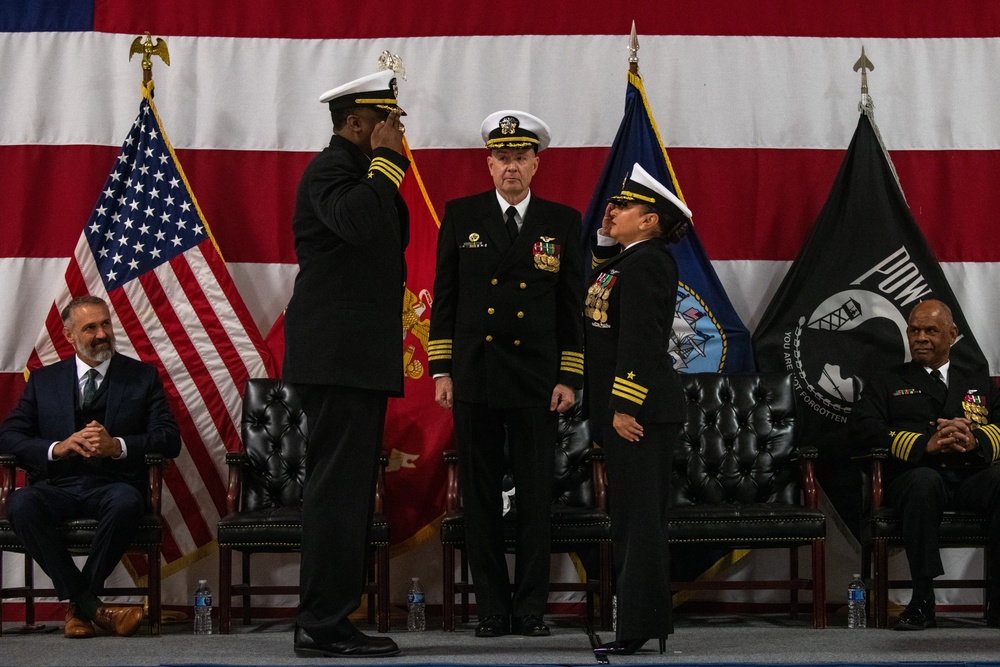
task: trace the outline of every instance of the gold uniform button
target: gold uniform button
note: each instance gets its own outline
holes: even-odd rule
[[[519,340],[514,340],[514,344],[515,346],[519,346],[521,343],[521,341]]]
[[[487,309],[488,314],[493,315],[495,312],[494,308],[491,307]]]
[[[494,278],[495,279],[491,279],[491,285],[497,285],[498,283],[498,279]]]
[[[521,282],[519,286],[520,286],[521,289],[525,289],[527,286],[528,285],[524,282]]]
[[[491,342],[493,339],[492,335],[487,335],[485,339],[487,342]]]
[[[517,314],[518,319],[519,318],[523,318],[524,316],[524,315],[523,311],[519,311]]]

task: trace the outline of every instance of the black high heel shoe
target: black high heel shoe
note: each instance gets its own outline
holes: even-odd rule
[[[602,644],[593,650],[595,653],[616,655],[631,655],[637,652],[650,638],[639,638],[641,639],[618,640]],[[666,645],[666,638],[658,638],[659,653],[664,654]]]

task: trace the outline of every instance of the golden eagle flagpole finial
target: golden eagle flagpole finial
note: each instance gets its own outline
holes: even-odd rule
[[[142,54],[141,66],[143,71],[143,85],[148,85],[152,78],[151,70],[152,66],[151,56],[155,55],[160,57],[168,67],[170,64],[169,54],[166,43],[163,39],[157,38],[155,46],[149,32],[145,32],[145,40],[141,37],[136,37],[132,42],[129,53],[129,61],[136,54]]]
[[[636,31],[635,21],[633,19],[628,48],[629,50],[629,69],[632,74],[638,75],[638,65],[639,61],[637,53],[639,49],[639,46]]]

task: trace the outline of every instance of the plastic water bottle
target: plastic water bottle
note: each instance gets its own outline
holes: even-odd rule
[[[426,622],[424,593],[420,585],[418,577],[412,577],[412,582],[407,593],[407,605],[408,609],[407,626],[408,631],[413,632],[426,630]]]
[[[212,608],[212,593],[207,583],[207,580],[199,580],[197,588],[194,595],[194,635],[208,635],[212,634],[212,620],[211,616]]]
[[[866,628],[866,607],[867,589],[862,579],[860,574],[854,574],[853,579],[849,585],[848,590],[848,628]]]

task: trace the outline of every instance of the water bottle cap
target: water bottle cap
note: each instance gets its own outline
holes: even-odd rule
[[[202,584],[207,584],[207,580],[203,579],[201,579],[197,581],[199,582],[197,583]]]
[[[852,574],[853,578],[860,579],[861,577],[861,575],[859,574]]]
[[[410,581],[417,582],[419,581],[419,577],[412,577]]]

